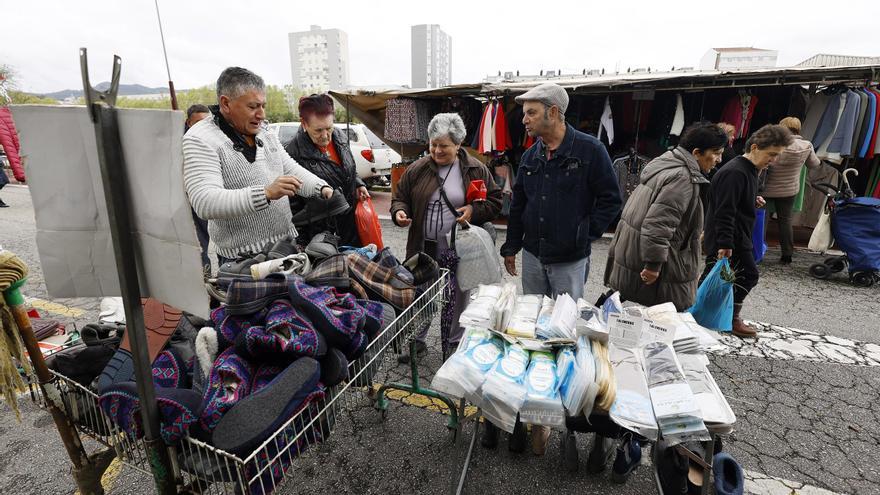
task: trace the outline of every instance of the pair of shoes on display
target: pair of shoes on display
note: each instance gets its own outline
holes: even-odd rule
[[[286,236],[272,243],[268,243],[260,252],[255,254],[249,253],[240,255],[236,260],[224,263],[219,267],[218,271],[217,278],[222,279],[251,279],[255,278],[253,274],[252,267],[270,260],[279,260],[299,253],[292,236]]]
[[[302,209],[294,214],[292,218],[293,224],[298,228],[302,227],[321,220],[342,214],[348,211],[350,207],[341,191],[335,189],[330,199],[326,199],[319,195],[308,199]]]
[[[637,440],[629,436],[624,436],[617,448],[614,448],[615,439],[601,436],[597,434],[588,457],[587,465],[588,473],[597,474],[605,470],[612,455],[616,453],[612,468],[611,480],[619,484],[625,483],[641,462],[641,447]]]

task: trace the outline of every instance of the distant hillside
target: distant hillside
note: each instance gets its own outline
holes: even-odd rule
[[[118,96],[153,94],[168,93],[168,87],[160,87],[152,88],[137,84],[119,84]],[[76,90],[69,89],[52,93],[48,93],[40,96],[61,100],[71,97],[80,97],[84,95],[82,89]],[[107,90],[110,86],[110,82],[101,82],[94,87],[101,91]]]

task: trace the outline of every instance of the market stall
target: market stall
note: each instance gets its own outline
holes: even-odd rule
[[[759,69],[755,70],[642,72],[616,74],[547,77],[525,82],[507,81],[492,83],[454,85],[436,89],[379,91],[331,91],[355,116],[402,153],[404,164],[424,152],[427,139],[424,127],[432,115],[441,112],[458,112],[466,123],[468,152],[481,157],[488,164],[515,174],[519,156],[530,143],[521,123],[522,113],[512,98],[543,82],[555,82],[568,90],[571,100],[565,119],[577,129],[598,136],[610,151],[624,195],[636,183],[639,172],[647,162],[675,144],[684,127],[698,120],[732,123],[736,129],[735,149],[740,150],[749,132],[787,116],[799,117],[804,123],[803,138],[814,141],[815,150],[825,149],[823,169],[805,174],[801,186],[802,206],[793,219],[794,226],[813,228],[818,218],[825,197],[807,185],[814,182],[835,182],[845,166],[861,170],[855,194],[871,196],[878,190],[877,181],[880,161],[874,153],[878,143],[875,120],[871,121],[869,103],[880,74],[880,65],[848,67]],[[851,111],[844,113],[845,100],[840,107],[840,95],[860,94],[850,100]],[[843,142],[852,148],[844,152]]]

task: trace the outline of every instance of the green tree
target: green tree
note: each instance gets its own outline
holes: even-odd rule
[[[9,95],[11,99],[11,104],[34,104],[55,105],[59,104],[57,100],[18,91],[9,91]]]

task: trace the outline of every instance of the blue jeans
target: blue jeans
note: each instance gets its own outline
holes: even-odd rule
[[[589,257],[567,263],[542,264],[539,259],[526,250],[522,250],[522,279],[523,293],[545,295],[555,299],[559,294],[568,293],[575,301],[584,296],[584,288],[589,274],[590,262]]]

